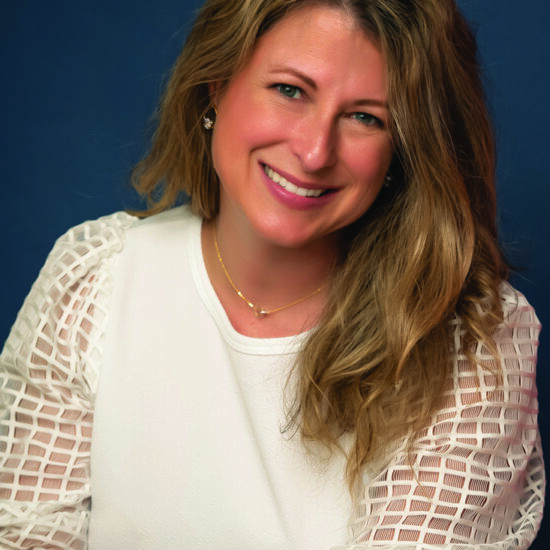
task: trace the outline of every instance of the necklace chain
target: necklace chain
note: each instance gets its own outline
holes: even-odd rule
[[[250,301],[234,283],[222,259],[218,244],[216,227],[214,227],[214,244],[218,260],[225,276],[238,297],[242,299],[254,313],[257,317],[261,318],[294,306],[305,301],[321,291],[324,286],[323,285],[307,295],[289,303],[279,307],[271,309],[267,309],[256,305]]]

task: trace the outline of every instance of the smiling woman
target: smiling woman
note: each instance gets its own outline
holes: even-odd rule
[[[150,201],[150,209],[138,216],[119,213],[76,227],[59,240],[24,305],[1,357],[3,392],[1,488],[3,500],[1,544],[9,548],[171,549],[186,548],[333,550],[379,548],[525,549],[538,530],[543,506],[544,476],[538,431],[535,374],[538,320],[526,300],[506,282],[507,270],[496,239],[493,141],[477,68],[475,40],[452,0],[208,0],[201,10],[176,65],[159,110],[158,128],[150,153],[135,170],[135,185]],[[189,195],[189,205],[172,208],[182,191]]]

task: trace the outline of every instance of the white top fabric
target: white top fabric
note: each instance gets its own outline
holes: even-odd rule
[[[461,325],[456,323],[453,386],[431,424],[415,444],[413,466],[399,445],[384,465],[368,468],[355,505],[348,494],[344,478],[344,458],[337,453],[329,460],[320,448],[305,449],[299,438],[281,432],[285,420],[284,387],[296,351],[307,336],[257,340],[234,331],[207,277],[200,246],[200,222],[184,207],[140,221],[121,213],[77,226],[59,239],[24,304],[0,358],[0,548],[156,549],[295,550],[411,549],[500,550],[528,547],[538,529],[543,507],[544,471],[537,425],[535,370],[539,322],[525,299],[507,284],[502,287],[505,321],[495,336],[502,360],[503,384],[495,389],[495,377],[487,370],[472,371],[461,352]],[[479,344],[476,357],[491,361],[488,351]]]

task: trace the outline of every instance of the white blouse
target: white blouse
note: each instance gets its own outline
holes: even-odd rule
[[[337,454],[328,460],[318,448],[306,451],[299,439],[283,432],[285,383],[295,354],[307,334],[287,338],[259,339],[239,335],[231,326],[209,282],[200,251],[200,222],[184,207],[140,221],[122,212],[73,228],[57,242],[25,302],[0,357],[0,548],[172,549],[345,550],[373,548],[402,549],[493,549],[528,548],[541,522],[544,492],[544,472],[538,431],[535,368],[539,322],[526,300],[507,284],[501,288],[506,320],[494,336],[502,359],[503,383],[498,388],[489,370],[472,370],[461,352],[461,327],[456,323],[454,388],[415,445],[413,466],[400,446],[384,465],[366,471],[358,499],[353,503],[344,484],[344,458]],[[475,353],[480,360],[492,360],[481,343]]]

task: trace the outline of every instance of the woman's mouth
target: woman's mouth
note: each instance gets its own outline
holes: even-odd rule
[[[318,197],[327,192],[327,190],[321,189],[311,189],[298,186],[290,182],[271,168],[264,164],[263,167],[266,174],[272,181],[290,193],[304,197]]]

